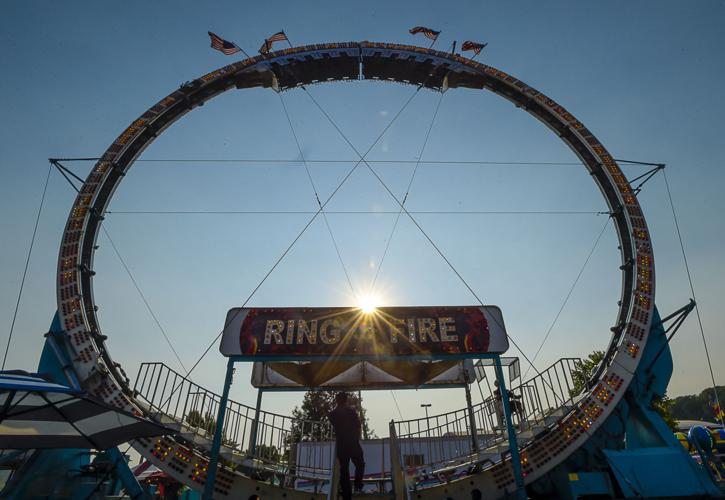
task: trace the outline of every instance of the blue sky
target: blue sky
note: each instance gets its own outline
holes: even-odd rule
[[[368,40],[426,44],[406,31],[416,24],[442,30],[438,49],[468,38],[489,43],[480,60],[514,75],[561,103],[587,125],[617,158],[666,163],[718,382],[724,384],[720,361],[725,353],[722,300],[725,295],[722,124],[725,101],[721,89],[725,76],[723,2],[373,2],[203,3],[183,2],[16,2],[4,4],[0,18],[0,110],[0,230],[3,234],[0,267],[0,330],[5,346],[49,158],[98,156],[133,119],[180,84],[236,59],[209,49],[208,29],[254,53],[266,36],[284,28],[295,45],[327,41]],[[594,213],[605,209],[601,196],[573,155],[542,124],[489,93],[457,89],[444,95],[423,160],[559,163],[563,165],[420,165],[406,205],[413,211],[583,211],[572,215],[419,215],[418,220],[485,303],[501,305],[510,334],[531,356],[537,349],[607,219]],[[315,210],[314,195],[302,164],[140,162],[132,169],[112,201],[105,225],[185,364],[190,365],[221,328],[227,309],[241,304],[306,221],[306,215],[208,215],[126,214],[122,211],[172,211]],[[175,124],[144,153],[142,159],[300,159],[277,94],[268,89],[226,93]],[[615,234],[609,226],[535,364],[542,368],[561,356],[579,356],[606,346],[620,288]],[[51,178],[9,356],[9,367],[34,370],[55,305],[54,274],[60,235],[74,194],[55,171]],[[115,358],[133,375],[141,361],[160,360],[179,367],[104,236],[95,262],[99,317]],[[317,220],[253,298],[250,305],[345,305],[353,300],[324,223]],[[402,218],[379,276],[379,287],[388,305],[472,304],[475,300],[410,222]],[[310,91],[360,151],[366,150],[415,89],[397,85],[366,82],[313,86]],[[653,234],[657,273],[657,305],[666,314],[686,303],[691,296],[661,174],[645,186],[640,198]],[[392,214],[328,215],[355,291],[369,289],[396,215]],[[302,91],[282,94],[307,159],[356,160],[356,156]],[[412,161],[418,156],[439,95],[421,90],[369,155],[369,159]],[[670,394],[694,393],[710,383],[696,321],[691,317],[673,342],[675,370]],[[395,204],[366,169],[358,169],[329,205],[331,211],[394,211]],[[464,405],[462,391],[403,392],[397,398],[411,418],[423,413],[417,404],[425,400],[439,411]],[[326,197],[341,179],[350,163],[310,163],[319,196]],[[414,165],[389,163],[375,167],[397,196],[403,196]],[[194,375],[203,385],[220,387],[224,364],[215,347]],[[391,396],[385,391],[366,396],[375,427],[380,431],[391,417]],[[238,367],[233,398],[253,404],[248,366]],[[270,395],[267,408],[287,413],[300,395]],[[66,163],[83,178],[90,163]],[[643,173],[642,167],[624,167],[630,178]]]

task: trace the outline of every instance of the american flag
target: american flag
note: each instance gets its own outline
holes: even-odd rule
[[[480,54],[481,50],[487,46],[487,43],[478,43],[471,41],[464,41],[461,47],[461,51],[474,51],[475,55]]]
[[[222,52],[226,55],[231,55],[235,53],[242,51],[237,45],[231,42],[225,40],[220,37],[212,32],[207,32],[211,39],[211,48],[218,50]]]
[[[272,46],[275,41],[284,41],[288,39],[284,31],[279,31],[271,36],[265,40],[263,44],[259,50],[260,53],[265,54],[271,50]]]
[[[421,26],[417,26],[409,30],[410,34],[414,35],[419,33],[423,33],[426,37],[434,41],[436,40],[440,33],[440,31],[436,31],[426,27]]]

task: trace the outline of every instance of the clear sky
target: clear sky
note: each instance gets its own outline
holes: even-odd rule
[[[617,158],[666,163],[718,382],[725,385],[723,319],[725,221],[723,154],[725,4],[721,1],[675,2],[255,2],[4,2],[0,17],[0,211],[0,338],[5,346],[50,157],[99,156],[133,119],[184,82],[237,59],[209,49],[209,29],[254,53],[265,37],[284,28],[293,44],[369,40],[427,45],[425,38],[407,34],[417,24],[443,30],[437,48],[468,39],[490,43],[479,59],[514,75],[561,103],[587,125]],[[490,93],[454,89],[444,95],[423,160],[552,163],[557,165],[419,165],[408,199],[409,211],[576,211],[580,214],[418,215],[421,224],[484,302],[501,306],[510,335],[532,356],[561,306],[606,220],[603,199],[572,153],[537,121]],[[314,195],[302,163],[170,162],[138,162],[115,194],[105,226],[187,367],[220,331],[227,310],[242,303],[310,215],[128,214],[123,211],[315,211]],[[230,91],[188,115],[162,135],[141,157],[156,160],[251,159],[300,160],[279,96],[271,90]],[[562,356],[580,356],[605,347],[616,315],[620,283],[616,236],[609,225],[535,364],[541,369]],[[52,173],[7,365],[34,371],[55,306],[55,266],[60,237],[74,193],[57,172]],[[133,378],[140,362],[156,360],[179,366],[108,242],[102,235],[96,259],[95,293],[103,333],[108,334],[111,352]],[[347,305],[355,302],[323,221],[317,220],[249,303],[258,306]],[[410,222],[402,218],[381,271],[377,289],[387,305],[472,304],[476,301]],[[415,89],[399,85],[365,82],[312,86],[310,91],[360,151],[366,150]],[[640,198],[653,235],[657,272],[657,304],[664,315],[685,304],[691,296],[662,176],[657,176],[645,186]],[[321,198],[328,197],[356,156],[302,91],[281,94],[307,159],[337,161],[308,165]],[[328,218],[356,294],[369,291],[396,214],[331,214]],[[415,160],[418,156],[440,95],[422,90],[368,155],[375,160]],[[675,363],[670,395],[693,393],[710,384],[697,322],[692,316],[672,343]],[[360,167],[330,203],[329,211],[395,211],[395,204],[367,170]],[[431,402],[435,412],[464,406],[463,391],[401,391],[396,397],[406,417],[422,416],[421,402]],[[365,395],[375,429],[386,435],[385,422],[397,416],[389,391]],[[193,375],[201,384],[220,390],[225,364],[215,346]],[[376,167],[394,192],[402,198],[415,165],[387,162]],[[238,367],[232,398],[253,404],[248,366]],[[288,414],[301,395],[269,395],[266,408]],[[71,161],[65,165],[84,178],[92,164]],[[643,172],[643,167],[624,167],[631,179]]]

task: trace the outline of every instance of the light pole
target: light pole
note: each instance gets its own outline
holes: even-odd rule
[[[430,425],[428,408],[432,406],[430,403],[423,403],[419,405],[425,410],[426,418],[426,428],[427,440],[428,456],[428,460],[432,465],[433,461],[431,446]]]
[[[430,403],[424,403],[419,405],[425,409],[427,424],[428,424],[429,415],[428,412],[428,408],[432,406]]]

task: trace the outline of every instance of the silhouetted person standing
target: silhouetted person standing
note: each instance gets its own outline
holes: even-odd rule
[[[360,444],[361,432],[361,423],[356,411],[347,405],[348,395],[341,391],[335,396],[336,406],[328,416],[336,435],[336,443],[337,457],[340,467],[340,483],[343,499],[348,500],[352,499],[352,491],[350,483],[350,475],[349,466],[351,459],[355,467],[355,490],[362,490],[362,481],[364,473],[364,464],[363,452]]]

